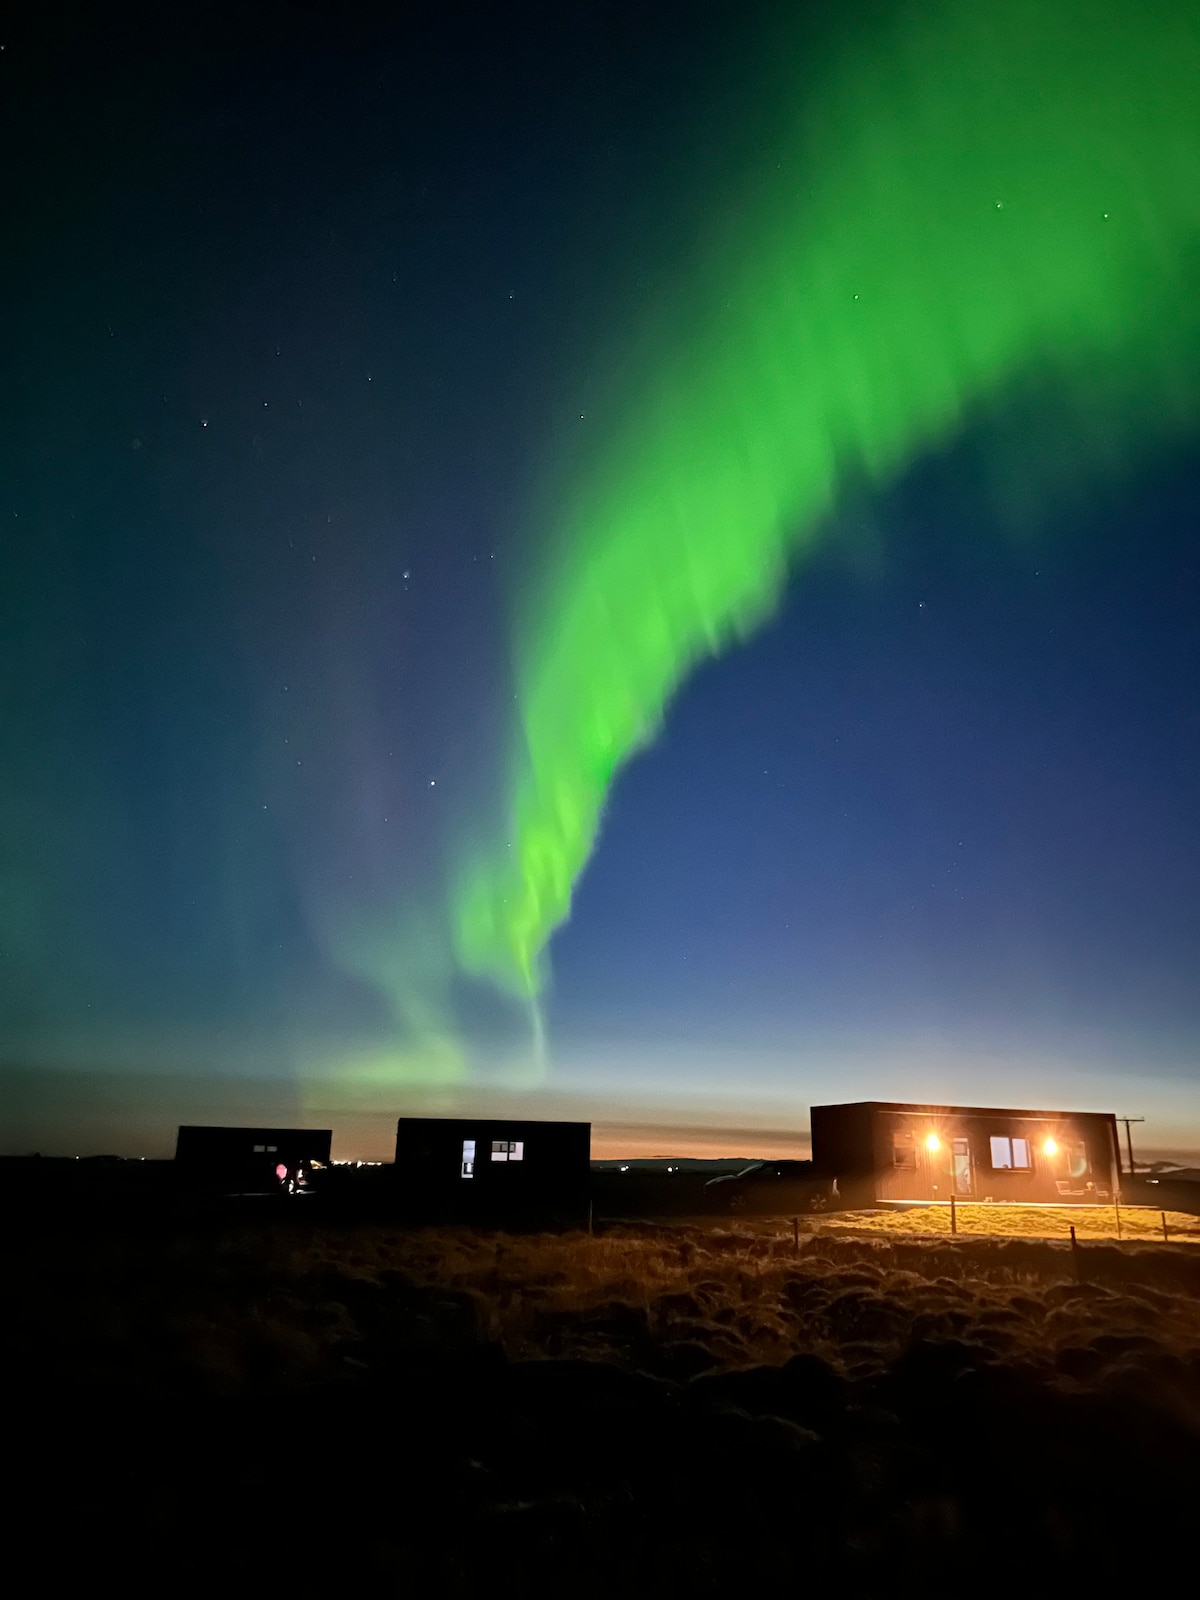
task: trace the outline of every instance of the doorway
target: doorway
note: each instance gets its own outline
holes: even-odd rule
[[[970,1196],[973,1191],[971,1158],[969,1141],[964,1138],[955,1138],[952,1143],[952,1175],[953,1191],[956,1196]]]

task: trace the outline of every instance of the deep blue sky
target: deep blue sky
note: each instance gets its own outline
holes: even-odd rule
[[[8,179],[2,458],[0,1042],[9,1147],[160,1149],[171,1122],[241,1108],[345,1120],[369,1143],[397,1110],[424,1102],[409,1085],[354,1066],[379,1058],[395,1020],[333,948],[346,916],[386,919],[399,899],[436,893],[446,841],[493,798],[510,692],[506,610],[533,558],[523,514],[588,401],[589,352],[632,304],[653,304],[700,225],[696,195],[725,192],[760,140],[747,73],[756,8],[597,3],[585,7],[410,6],[382,25],[341,6],[226,20],[210,11],[60,9],[4,36],[2,138],[22,159]],[[969,435],[879,500],[848,507],[769,629],[685,686],[658,745],[625,773],[554,959],[551,1079],[533,1099],[619,1126],[697,1127],[733,1148],[806,1123],[810,1101],[888,1094],[1145,1111],[1159,1146],[1200,1143],[1195,1107],[1200,1039],[1199,462],[1182,453],[1013,531],[981,490],[983,438]],[[476,1067],[456,1103],[511,1097],[513,1020],[478,993],[457,998]]]

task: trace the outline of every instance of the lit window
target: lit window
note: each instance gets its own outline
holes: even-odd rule
[[[896,1131],[894,1135],[893,1148],[893,1163],[895,1167],[909,1169],[914,1168],[916,1164],[916,1153],[912,1131]]]
[[[1025,1138],[1004,1136],[991,1136],[990,1141],[991,1165],[994,1170],[1031,1170],[1030,1142]]]
[[[1090,1169],[1090,1164],[1086,1144],[1082,1142],[1071,1142],[1066,1147],[1067,1170],[1070,1178],[1081,1178],[1086,1176]]]
[[[523,1160],[523,1141],[499,1140],[492,1142],[491,1153],[491,1160],[495,1162],[518,1161]]]
[[[475,1140],[464,1140],[462,1146],[461,1177],[466,1180],[474,1177],[475,1152]]]
[[[274,1144],[268,1144],[266,1147],[266,1152],[271,1153],[277,1153],[278,1146]]]
[[[255,1144],[253,1147],[253,1153],[265,1153],[266,1147],[264,1144]]]

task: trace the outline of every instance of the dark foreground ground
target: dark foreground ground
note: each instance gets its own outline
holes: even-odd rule
[[[30,1567],[53,1593],[80,1583],[132,1591],[310,1594],[331,1583],[393,1594],[697,1595],[729,1592],[1107,1594],[1122,1571],[1156,1589],[1178,1555],[1190,1574],[1200,1476],[1200,1252],[1186,1246],[1091,1246],[1080,1284],[1068,1249],[1037,1241],[801,1237],[771,1224],[613,1225],[598,1233],[527,1237],[307,1224],[296,1211],[196,1225],[10,1228],[3,1285],[6,1336],[6,1568]]]

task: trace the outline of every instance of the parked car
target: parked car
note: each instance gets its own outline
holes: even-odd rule
[[[709,1180],[705,1187],[705,1197],[713,1209],[730,1213],[747,1212],[783,1215],[826,1211],[837,1205],[837,1180],[818,1173],[812,1161],[804,1160],[757,1161],[736,1174],[726,1174]]]

